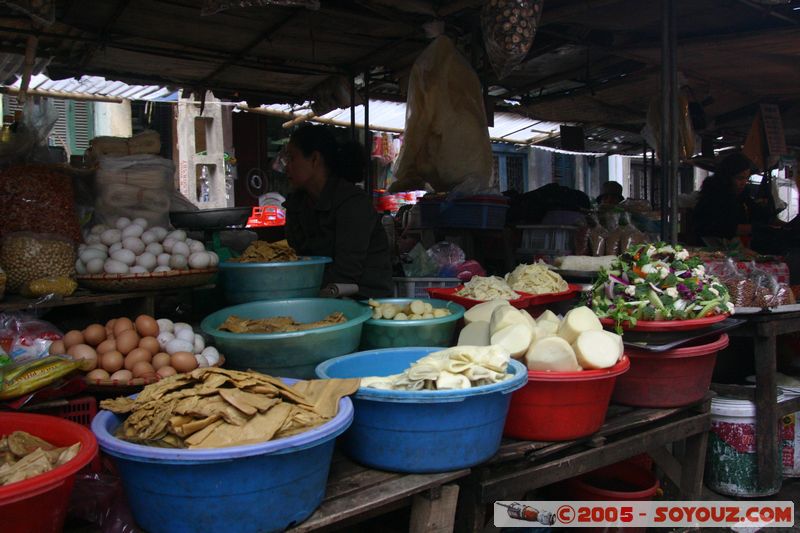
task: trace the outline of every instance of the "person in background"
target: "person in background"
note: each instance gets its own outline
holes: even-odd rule
[[[623,189],[622,185],[614,181],[609,181],[604,183],[603,183],[600,194],[596,199],[598,204],[602,206],[614,206],[619,204],[624,201],[623,193]]]
[[[331,257],[334,261],[326,267],[323,286],[333,283],[358,285],[359,291],[356,297],[365,298],[391,297],[392,293],[392,273],[387,236],[381,224],[380,216],[373,208],[371,197],[355,184],[363,180],[363,150],[358,142],[339,144],[330,128],[307,124],[294,131],[287,146],[287,173],[292,191],[285,202],[287,223],[286,234],[288,242],[299,254]]]
[[[710,245],[721,240],[732,240],[743,234],[750,234],[753,220],[758,208],[754,201],[744,192],[754,166],[751,160],[741,152],[734,152],[725,156],[718,165],[715,172],[704,180],[694,212],[693,222],[696,235],[699,241]]]

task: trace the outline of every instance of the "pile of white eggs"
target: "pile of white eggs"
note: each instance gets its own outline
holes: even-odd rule
[[[163,272],[174,270],[201,269],[217,266],[219,259],[216,253],[207,251],[202,242],[187,238],[186,232],[182,230],[171,231],[159,226],[148,228],[148,222],[142,218],[131,219],[121,216],[115,223],[115,228],[101,224],[95,225],[85,239],[86,243],[79,245],[78,256],[75,267],[78,274],[139,274]]]

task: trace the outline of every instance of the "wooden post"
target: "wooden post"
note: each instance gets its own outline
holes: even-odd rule
[[[409,529],[409,533],[452,533],[454,528],[459,490],[458,485],[452,484],[432,489],[423,494],[414,495],[412,506]]]

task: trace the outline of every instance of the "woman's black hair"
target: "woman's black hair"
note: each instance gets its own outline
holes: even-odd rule
[[[741,152],[737,151],[724,156],[716,166],[716,169],[713,175],[705,179],[700,190],[705,193],[720,193],[732,191],[734,188],[734,177],[738,175],[745,170],[754,171],[754,164],[748,157]]]
[[[331,128],[321,125],[303,124],[294,131],[290,138],[290,142],[298,148],[305,157],[310,157],[315,151],[319,153],[330,173],[339,178],[356,184],[364,180],[364,169],[365,153],[362,145],[354,141],[349,141],[342,143],[338,142]]]

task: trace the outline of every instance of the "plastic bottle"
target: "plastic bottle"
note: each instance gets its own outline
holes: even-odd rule
[[[203,165],[201,168],[200,185],[200,196],[199,201],[203,203],[210,201],[210,187],[209,183],[210,177],[207,165]]]

